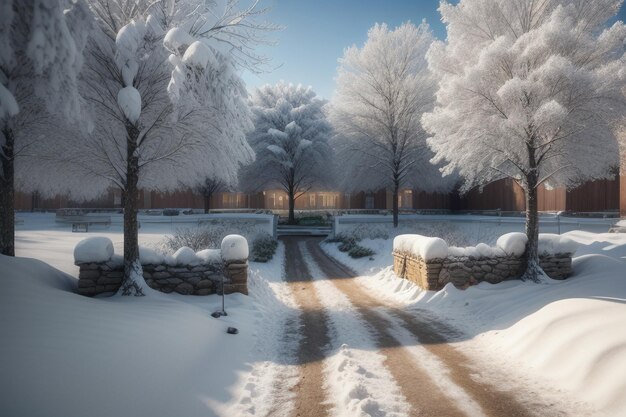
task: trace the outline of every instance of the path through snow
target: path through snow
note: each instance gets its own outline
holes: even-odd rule
[[[289,336],[281,339],[286,345],[278,350],[287,356],[276,360],[285,366],[281,369],[272,366],[262,382],[274,388],[274,394],[266,389],[266,395],[246,395],[241,402],[249,415],[330,416],[347,417],[356,416],[391,417],[414,416],[470,416],[474,417],[559,416],[567,415],[536,394],[529,395],[529,388],[512,386],[505,375],[498,376],[497,372],[485,372],[447,341],[460,336],[426,312],[408,312],[392,301],[382,299],[360,285],[349,270],[327,256],[320,248],[318,239],[291,237],[284,239],[285,259],[284,281],[271,284],[271,288],[286,305],[284,313],[291,315],[291,321],[277,320],[285,325]],[[272,335],[277,336],[276,324],[267,323]],[[257,381],[250,386],[257,386],[259,365],[255,365]]]

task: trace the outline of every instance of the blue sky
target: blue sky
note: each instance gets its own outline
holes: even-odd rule
[[[445,29],[438,12],[439,0],[267,0],[263,3],[271,8],[266,20],[286,27],[285,29],[271,35],[279,44],[271,46],[264,46],[259,49],[260,53],[271,58],[273,67],[278,67],[271,72],[258,75],[248,73],[244,74],[244,79],[249,89],[268,83],[274,83],[282,80],[298,84],[311,85],[321,97],[330,98],[334,89],[337,61],[343,54],[344,48],[354,44],[360,46],[365,42],[368,29],[376,23],[387,23],[391,28],[408,21],[418,24],[425,18],[436,36],[441,39],[445,38]],[[623,6],[618,17],[622,20],[626,20],[626,7]]]

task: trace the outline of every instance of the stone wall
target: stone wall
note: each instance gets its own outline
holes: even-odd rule
[[[483,258],[467,257],[457,257],[449,256],[445,258],[426,261],[420,257],[409,253],[394,252],[394,271],[397,276],[407,279],[428,290],[438,290],[444,287],[449,281],[457,287],[462,288],[484,281],[492,283],[497,283],[505,280],[518,279],[524,271],[524,258],[514,256],[503,256]],[[572,275],[572,261],[571,254],[540,255],[540,265],[548,276],[554,279],[564,279]]]
[[[143,265],[144,279],[151,288],[166,293],[174,292],[185,295],[209,295],[221,291],[222,273],[225,278],[225,293],[239,292],[247,295],[247,277],[248,265],[247,260],[234,261],[191,265]],[[75,263],[80,267],[78,286],[78,292],[83,295],[92,296],[104,293],[116,292],[121,285],[123,274],[123,264],[117,260],[111,260],[107,262]]]

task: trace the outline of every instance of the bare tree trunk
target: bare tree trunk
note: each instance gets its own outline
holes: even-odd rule
[[[529,174],[526,175],[526,188],[525,192],[526,202],[526,215],[525,232],[527,236],[527,240],[525,256],[526,264],[525,271],[521,278],[524,280],[531,280],[537,282],[543,273],[539,265],[538,248],[539,221],[538,216],[538,195],[537,191],[538,181],[538,176],[534,151],[529,147],[529,160],[531,169]]]
[[[143,278],[143,273],[139,257],[138,232],[137,207],[138,205],[138,177],[139,171],[138,156],[136,152],[139,131],[137,127],[127,123],[127,161],[126,186],[123,193],[124,197],[124,277],[119,292],[122,295],[144,296],[145,282]]]
[[[288,191],[288,201],[289,207],[288,224],[292,225],[296,224],[295,217],[295,190],[291,186]]]
[[[15,256],[15,250],[14,237],[15,233],[14,208],[14,132],[6,123],[2,128],[2,134],[4,135],[5,141],[0,153],[0,163],[2,166],[2,174],[0,177],[0,253],[9,256]]]
[[[393,190],[393,200],[392,204],[393,216],[393,224],[394,228],[398,228],[399,218],[399,206],[398,202],[399,196],[399,181],[398,181],[394,179]]]

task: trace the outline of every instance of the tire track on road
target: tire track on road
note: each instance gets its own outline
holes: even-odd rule
[[[537,415],[546,416],[551,414],[545,408],[538,413],[534,413],[516,400],[511,393],[501,391],[497,387],[481,381],[477,381],[472,378],[471,362],[466,356],[449,344],[448,340],[433,328],[431,324],[386,302],[373,297],[353,279],[355,275],[346,267],[326,255],[319,246],[319,239],[308,239],[307,248],[323,274],[358,307],[363,317],[378,330],[381,336],[379,342],[382,350],[386,353],[390,370],[403,389],[403,393],[412,403],[421,405],[421,411],[427,416],[465,415],[457,405],[451,406],[452,399],[435,389],[431,377],[420,367],[414,365],[415,360],[407,350],[400,347],[400,343],[389,331],[390,326],[389,317],[382,316],[375,310],[384,308],[429,351],[445,364],[452,382],[462,389],[477,403],[484,414],[491,417],[524,417]],[[426,396],[420,388],[425,386],[432,387]],[[437,327],[446,328],[441,323]],[[427,409],[423,406],[436,408]]]
[[[304,261],[297,244],[298,238],[292,237],[284,237],[283,241],[285,245],[285,280],[289,286],[295,300],[301,311],[300,316],[300,323],[302,331],[302,337],[297,354],[297,358],[300,369],[299,381],[292,390],[295,395],[295,408],[293,413],[294,417],[324,417],[329,416],[330,405],[326,399],[324,388],[323,361],[325,357],[324,349],[329,343],[328,329],[327,325],[328,319],[313,285],[309,271]]]

